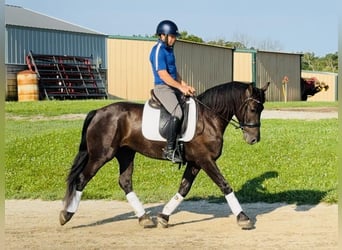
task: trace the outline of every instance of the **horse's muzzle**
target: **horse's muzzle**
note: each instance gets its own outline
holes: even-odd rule
[[[255,144],[260,141],[260,136],[259,131],[257,134],[251,133],[247,133],[249,132],[244,131],[243,135],[244,139],[247,143],[251,145]]]

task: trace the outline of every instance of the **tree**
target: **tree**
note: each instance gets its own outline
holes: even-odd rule
[[[232,48],[245,48],[247,47],[243,44],[239,42],[224,41],[223,39],[220,39],[216,41],[211,41],[207,42],[207,44],[221,46]]]
[[[264,50],[278,51],[282,50],[282,46],[279,41],[265,40],[258,43],[255,47],[251,46],[252,42],[251,38],[244,34],[234,34],[234,41],[227,41],[223,39],[217,39],[219,40],[205,42],[202,38],[192,34],[190,34],[186,31],[182,31],[180,34],[180,39],[194,42],[207,44],[232,48]],[[314,53],[310,52],[304,52],[302,58],[302,63],[301,68],[304,70],[316,71],[337,72],[338,70],[338,52],[328,54],[323,57],[317,57]]]
[[[323,57],[318,57],[313,53],[308,52],[303,54],[302,61],[302,69],[304,70],[319,71],[333,72],[337,72],[338,70],[338,54],[337,52],[328,54]]]
[[[282,46],[280,42],[279,41],[275,41],[268,39],[269,40],[264,40],[258,43],[258,46],[257,46],[259,50],[267,50],[276,51],[280,51],[282,50]]]
[[[253,46],[252,44],[254,43],[252,38],[249,36],[245,34],[239,33],[234,33],[233,38],[234,41],[236,41],[244,46],[244,48],[252,48]]]
[[[204,43],[204,40],[201,38],[191,34],[187,34],[189,33],[185,31],[181,31],[183,32],[180,32],[180,39],[199,43]]]
[[[328,54],[323,58],[321,59],[323,60],[322,67],[323,65],[322,71],[335,72],[337,72],[338,68],[338,53],[336,52],[333,54]]]
[[[316,71],[318,67],[317,66],[317,58],[314,53],[307,52],[303,54],[302,61],[302,69],[307,70]]]

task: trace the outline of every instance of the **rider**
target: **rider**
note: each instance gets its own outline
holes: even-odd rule
[[[169,20],[164,20],[159,23],[157,27],[156,32],[159,38],[157,44],[152,49],[150,55],[150,60],[154,77],[154,95],[158,98],[165,108],[171,115],[171,117],[168,128],[167,144],[164,150],[164,157],[167,159],[177,163],[182,162],[182,157],[178,155],[175,149],[177,136],[180,130],[183,113],[180,103],[181,95],[192,96],[196,90],[183,81],[177,70],[173,47],[179,34],[178,29],[175,23]]]

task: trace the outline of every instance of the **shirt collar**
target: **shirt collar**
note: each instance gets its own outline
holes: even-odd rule
[[[171,50],[174,48],[172,47],[170,47],[165,44],[161,39],[158,39],[158,43],[160,43],[162,47],[166,49]]]

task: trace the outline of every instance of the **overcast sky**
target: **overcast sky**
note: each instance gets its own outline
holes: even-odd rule
[[[87,28],[110,35],[122,35],[126,36],[139,35],[153,35],[157,24],[164,19],[170,19],[176,22],[180,31],[184,31],[202,38],[206,41],[222,39],[226,41],[233,41],[248,42],[247,46],[260,47],[262,43],[268,42],[282,51],[287,52],[312,52],[319,56],[337,52],[338,48],[338,29],[339,15],[342,9],[341,0],[326,0],[322,1],[306,0],[288,0],[284,1],[268,0],[243,0],[239,1],[223,0],[173,0],[168,1],[146,0],[59,0],[55,1],[41,0],[5,0],[6,4],[16,5]]]

